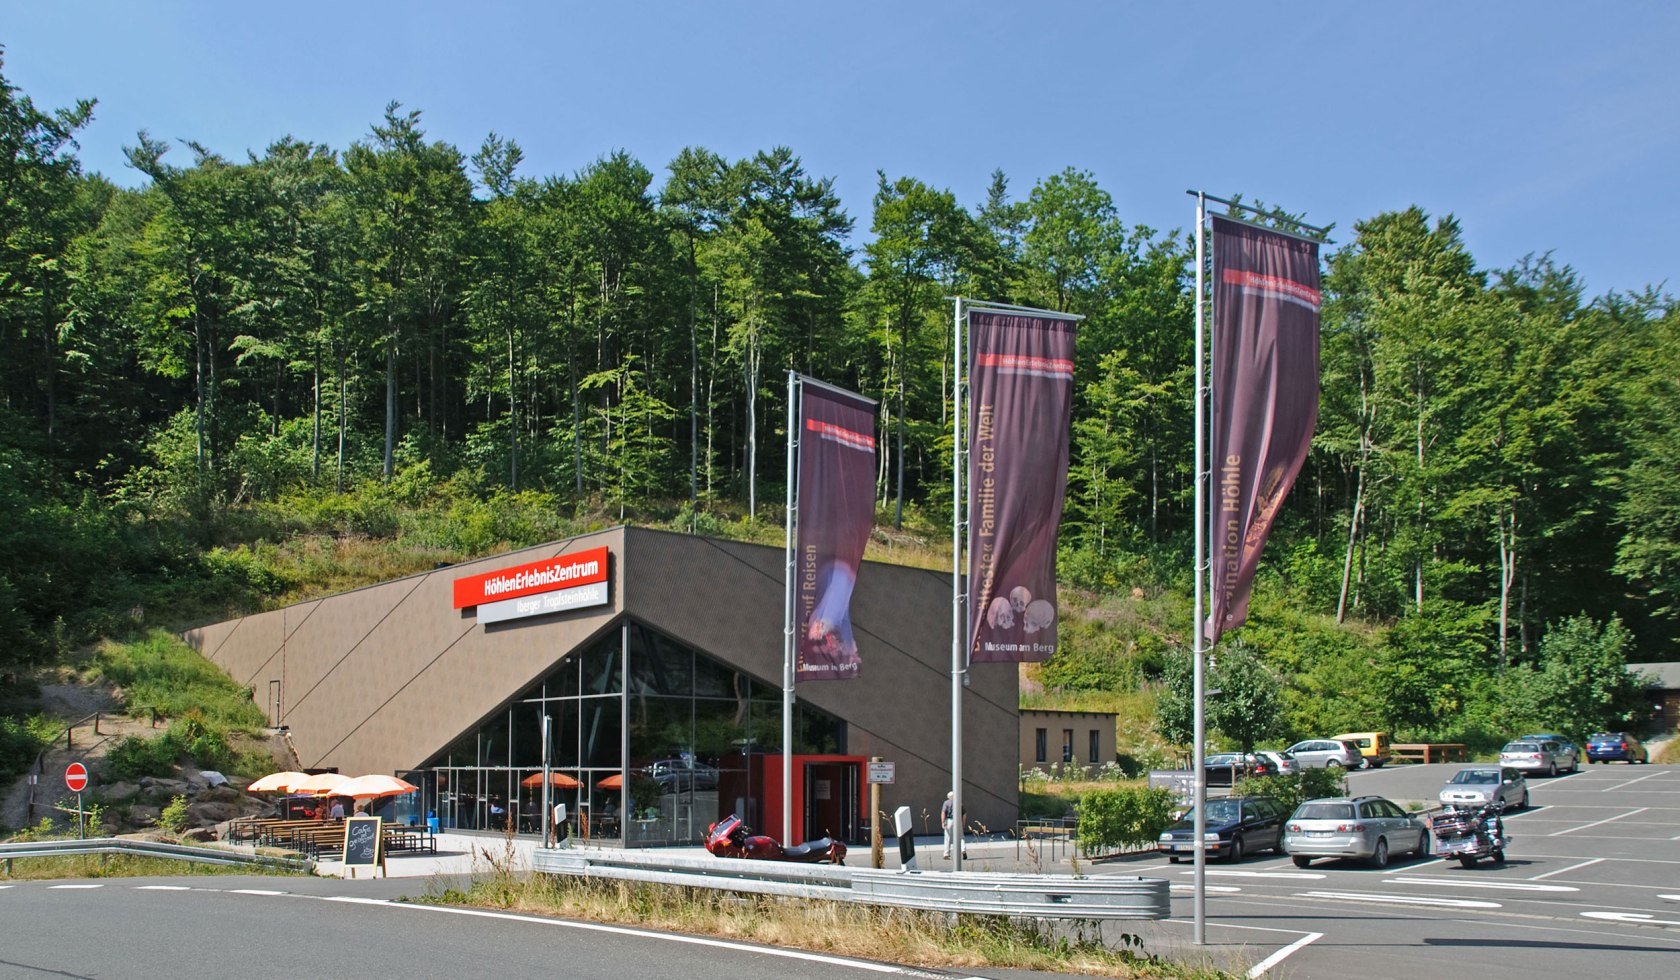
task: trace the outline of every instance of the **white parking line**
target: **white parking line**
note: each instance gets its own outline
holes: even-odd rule
[[[1248,971],[1246,975],[1251,980],[1262,975],[1272,968],[1276,966],[1293,953],[1321,938],[1324,934],[1315,932],[1307,934],[1300,939],[1282,948],[1257,964]]]
[[[230,889],[227,893],[263,896],[282,896],[288,893],[280,890],[250,889]]]
[[[1337,899],[1349,901],[1405,904],[1449,908],[1484,909],[1498,909],[1503,907],[1498,903],[1475,900],[1404,896],[1388,894],[1324,891],[1314,891],[1303,893],[1298,893],[1298,897]]]
[[[1305,872],[1273,872],[1207,869],[1205,873],[1210,876],[1231,876],[1280,879],[1314,880],[1326,878],[1326,874]],[[1190,875],[1195,874],[1193,870],[1180,871],[1180,875]]]
[[[52,885],[48,888],[57,889],[95,889],[105,887],[101,883],[92,883],[90,884],[66,884]]]
[[[187,891],[191,890],[190,886],[168,885],[144,885],[135,887],[136,890],[180,891]]]
[[[1658,898],[1665,900],[1675,901],[1680,902],[1680,895],[1672,894],[1659,894]]]
[[[1666,771],[1659,771],[1614,785],[1603,789],[1602,792],[1608,792],[1649,779],[1656,778],[1666,775]]]
[[[1547,836],[1559,836],[1595,827],[1644,812],[1650,808],[1642,807],[1619,815],[1572,828],[1552,833]]]
[[[1241,892],[1241,888],[1236,886],[1204,885],[1204,890],[1209,893],[1219,893],[1224,894]],[[1170,888],[1175,891],[1187,893],[1194,893],[1194,884],[1171,883]]]
[[[1658,920],[1653,915],[1645,913],[1619,912],[1603,912],[1589,911],[1580,913],[1582,916],[1596,919],[1649,925],[1680,926],[1680,921]]]
[[[1542,880],[1542,879],[1582,868],[1605,861],[1607,859],[1601,858],[1595,858],[1583,861],[1579,863],[1531,877],[1527,880],[1534,881]]]
[[[1383,879],[1386,881],[1413,884],[1438,885],[1453,887],[1485,888],[1524,891],[1549,892],[1578,892],[1579,888],[1571,886],[1530,884],[1529,883],[1455,878],[1448,878],[1444,876],[1433,876],[1429,877],[1404,877]]]

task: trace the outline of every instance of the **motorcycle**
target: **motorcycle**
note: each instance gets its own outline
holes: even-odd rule
[[[1496,864],[1504,864],[1505,858],[1504,851],[1511,839],[1506,836],[1500,814],[1503,809],[1503,803],[1496,801],[1480,806],[1449,807],[1433,821],[1436,854],[1447,860],[1457,859],[1463,867],[1471,869],[1480,858],[1489,858]]]
[[[708,851],[717,857],[788,861],[804,863],[822,863],[843,864],[847,849],[844,843],[825,837],[792,847],[784,847],[770,836],[753,834],[737,814],[731,815],[709,826],[705,846]]]

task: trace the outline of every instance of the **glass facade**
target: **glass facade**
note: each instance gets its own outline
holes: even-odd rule
[[[434,810],[442,828],[542,831],[543,716],[549,717],[550,802],[565,804],[569,834],[637,846],[702,843],[708,825],[733,811],[753,826],[762,826],[762,755],[779,755],[781,736],[781,688],[741,672],[635,621],[621,621],[591,644],[571,654],[547,676],[516,697],[509,706],[407,777],[423,788],[422,813]],[[795,707],[795,753],[836,755],[845,751],[844,723],[801,702]]]

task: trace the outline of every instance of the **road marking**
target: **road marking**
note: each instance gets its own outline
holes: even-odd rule
[[[1653,915],[1645,913],[1602,912],[1590,911],[1581,913],[1582,916],[1596,919],[1652,925],[1675,926],[1680,926],[1680,921],[1661,920],[1655,919]]]
[[[384,904],[393,909],[460,915],[534,924],[558,928],[604,933],[705,947],[726,949],[884,974],[907,976],[925,976],[925,972],[910,968],[838,957],[773,946],[752,944],[702,937],[663,933],[597,923],[571,921],[484,910],[393,902]],[[951,980],[982,980],[969,977]]]
[[[1527,880],[1536,881],[1549,877],[1582,868],[1607,860],[1603,858],[1595,858],[1583,861],[1579,863],[1531,877]]]
[[[1642,807],[1616,816],[1550,834],[1549,836],[1559,836],[1595,827],[1641,813],[1645,812],[1650,808]]]
[[[1660,894],[1657,896],[1661,899],[1675,901],[1680,901],[1680,895],[1670,894]]]
[[[320,900],[353,904],[378,905],[385,905],[394,904],[390,900],[386,900],[351,896],[322,896]]]
[[[182,891],[191,891],[190,886],[168,885],[146,885],[144,886],[135,886],[136,890]]]
[[[59,889],[95,889],[105,887],[101,883],[92,883],[90,884],[66,884],[52,885],[48,888]]]
[[[0,885],[0,890],[10,889],[14,887],[13,885]]]
[[[1579,888],[1571,886],[1530,884],[1526,883],[1453,878],[1447,878],[1443,876],[1405,877],[1385,879],[1386,881],[1430,885],[1441,885],[1453,887],[1472,887],[1543,892],[1578,892]]]
[[[261,896],[282,896],[288,893],[280,890],[250,889],[230,889],[227,893],[236,894],[241,894]]]
[[[1273,872],[1207,869],[1205,873],[1210,876],[1214,875],[1282,879],[1311,880],[1323,879],[1327,876],[1321,873],[1299,872]],[[1181,876],[1194,874],[1193,870],[1180,871]]]
[[[1210,893],[1237,893],[1241,891],[1241,887],[1233,886],[1206,885],[1203,890]],[[1173,883],[1169,886],[1175,891],[1194,893],[1194,884]]]
[[[1400,896],[1387,894],[1323,891],[1299,893],[1298,897],[1318,898],[1445,907],[1446,908],[1494,909],[1503,908],[1499,903],[1483,901],[1425,897]]]
[[[1652,778],[1657,778],[1666,775],[1666,771],[1660,771],[1630,780],[1605,788],[1600,792],[1608,792]]]
[[[1246,975],[1251,980],[1260,976],[1280,963],[1293,953],[1321,938],[1323,933],[1312,932],[1307,934],[1300,939],[1280,949],[1251,968]]]

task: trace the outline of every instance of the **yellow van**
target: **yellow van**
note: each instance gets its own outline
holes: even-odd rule
[[[1351,742],[1357,746],[1369,766],[1377,768],[1382,766],[1391,759],[1389,735],[1383,732],[1361,732],[1357,733],[1346,733],[1335,736],[1337,740]]]

